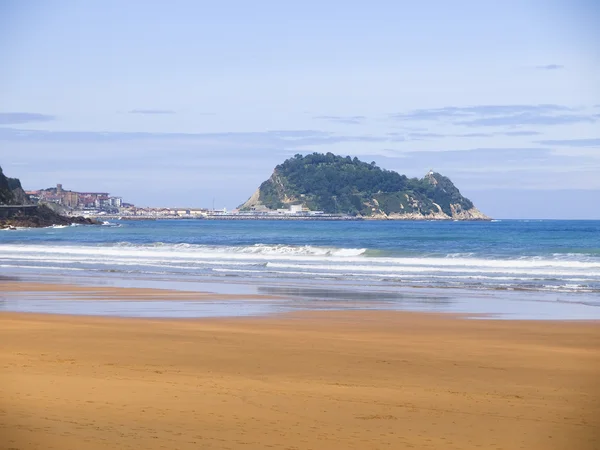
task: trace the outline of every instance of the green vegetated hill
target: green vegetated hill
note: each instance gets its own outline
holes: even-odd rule
[[[0,166],[0,204],[11,204],[15,203],[16,199],[16,195],[13,191],[21,188],[21,184],[19,180],[15,178],[9,178],[5,176]]]
[[[408,219],[433,219],[488,220],[489,218],[480,212],[469,199],[465,198],[449,179],[437,173],[430,172],[423,179],[409,178],[396,172],[382,169],[374,163],[365,163],[356,158],[338,156],[331,153],[324,154],[315,153],[304,156],[296,155],[276,167],[271,177],[261,185],[248,201],[241,206],[241,210],[274,210],[301,204],[310,210],[328,213],[347,214],[369,218]]]
[[[20,180],[17,178],[10,178],[5,176],[0,166],[0,205],[15,205],[30,204],[31,202],[22,187]]]

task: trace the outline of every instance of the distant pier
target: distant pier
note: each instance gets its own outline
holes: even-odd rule
[[[146,220],[231,220],[254,221],[360,221],[365,219],[360,217],[329,215],[261,215],[239,214],[218,214],[212,215],[193,216],[169,216],[139,215],[135,216],[117,215],[93,215],[87,216],[100,220],[121,220],[125,221]]]

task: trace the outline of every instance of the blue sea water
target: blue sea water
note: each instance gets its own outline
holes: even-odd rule
[[[555,293],[575,303],[600,305],[600,221],[567,221],[505,220],[489,222],[309,221],[259,221],[160,220],[156,221],[125,221],[99,226],[78,226],[0,231],[0,270],[5,272],[38,273],[78,276],[83,274],[117,278],[135,277],[166,282],[181,280],[217,283],[241,282],[282,287],[304,286],[335,287],[352,286],[365,292],[400,292],[418,288],[437,289],[456,288],[473,292],[505,292]]]

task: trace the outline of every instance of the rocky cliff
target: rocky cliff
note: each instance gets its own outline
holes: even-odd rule
[[[0,205],[7,205],[14,204],[15,200],[15,196],[12,191],[12,188],[15,184],[15,179],[10,179],[5,176],[0,166]],[[20,187],[20,181],[17,186]]]
[[[9,229],[22,227],[31,228],[49,227],[58,225],[63,226],[74,224],[88,225],[97,224],[98,222],[92,219],[80,217],[68,217],[58,214],[45,205],[15,205],[5,206],[0,205],[0,229]]]

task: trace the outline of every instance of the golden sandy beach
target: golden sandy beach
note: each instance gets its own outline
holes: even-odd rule
[[[598,323],[467,320],[451,316],[416,313],[349,311],[306,313],[259,318],[181,320],[158,320],[0,313],[0,448],[5,449],[350,449],[600,449],[600,327]],[[113,288],[115,298],[126,295]]]

